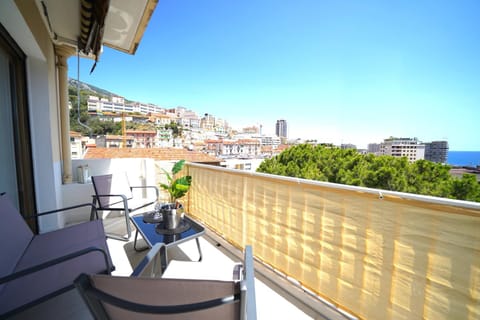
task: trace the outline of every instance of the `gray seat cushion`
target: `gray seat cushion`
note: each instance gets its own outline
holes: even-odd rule
[[[73,285],[73,281],[81,272],[92,273],[103,273],[107,271],[103,254],[97,251],[60,263],[37,272],[6,283],[0,295],[0,314],[62,289]],[[103,249],[107,254],[110,266],[112,265],[107,246],[102,220],[95,220],[35,236],[18,263],[14,271],[17,271],[37,265],[50,260],[64,256],[89,247],[95,247]]]
[[[1,259],[0,268],[0,277],[6,276],[12,273],[21,257],[33,238],[33,233],[25,222],[23,218],[8,198],[5,195],[0,197],[0,255]],[[0,295],[2,292],[5,285],[0,285]]]

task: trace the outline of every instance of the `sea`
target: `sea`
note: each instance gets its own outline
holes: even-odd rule
[[[449,165],[456,166],[468,166],[473,167],[480,166],[480,151],[448,151],[448,155],[447,162]]]

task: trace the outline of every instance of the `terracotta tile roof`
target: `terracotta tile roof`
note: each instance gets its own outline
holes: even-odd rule
[[[281,151],[280,152],[285,150],[289,148],[290,146],[291,145],[282,144],[277,147],[277,151]]]
[[[184,159],[189,162],[210,163],[221,163],[220,159],[198,151],[190,151],[186,149],[170,148],[94,148],[92,149],[88,148],[84,158],[87,159],[97,159],[101,158],[105,159],[120,158],[152,158],[156,160],[177,160]]]
[[[126,130],[126,133],[129,134],[149,134],[156,135],[156,131],[154,130]]]
[[[257,139],[239,139],[238,142],[240,144],[260,144],[260,141]]]
[[[106,135],[106,140],[122,140],[123,138],[123,136],[121,135]],[[135,137],[128,135],[130,136],[126,136],[126,140],[127,139],[133,140],[134,138]]]
[[[174,115],[166,114],[152,114],[151,117],[154,118],[164,118],[164,119],[166,118],[171,119],[175,117]]]

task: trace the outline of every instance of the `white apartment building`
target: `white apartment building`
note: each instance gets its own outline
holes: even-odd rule
[[[112,97],[110,100],[106,98],[100,98],[97,96],[89,96],[87,101],[88,111],[91,112],[137,112],[142,114],[155,113],[164,113],[165,110],[162,107],[152,104],[137,102],[130,104],[125,104],[124,98],[120,97]]]
[[[256,139],[241,139],[237,141],[237,142],[239,146],[239,150],[241,155],[257,156],[260,155],[261,151],[261,144],[260,140]]]
[[[79,159],[83,158],[83,152],[82,137],[81,133],[72,131],[70,131],[70,144],[72,159]]]
[[[178,119],[177,122],[180,125],[185,128],[193,128],[197,129],[200,128],[200,120],[198,117],[194,118],[190,118],[185,116],[183,117]]]
[[[201,128],[208,131],[214,131],[215,125],[215,118],[214,116],[209,114],[205,114],[204,117],[201,118],[200,125]]]
[[[241,139],[237,140],[223,139],[212,139],[205,141],[207,151],[212,154],[216,156],[258,156],[261,152],[261,142],[257,139]]]
[[[91,112],[131,112],[127,106],[127,109],[123,98],[119,97],[114,97],[110,100],[106,98],[100,98],[96,96],[89,96],[87,101],[88,111]]]
[[[236,158],[231,158],[229,159],[225,159],[221,162],[221,166],[227,168],[241,170],[246,171],[255,172],[260,165],[264,160],[263,158],[240,159]]]
[[[411,162],[425,158],[425,144],[420,143],[417,138],[398,138],[390,137],[380,144],[380,155],[390,155],[396,157],[405,157]]]
[[[163,114],[155,114],[149,117],[150,121],[154,123],[155,125],[164,126],[169,124],[173,121],[175,121],[175,117],[174,119],[171,115]]]
[[[252,135],[251,137],[253,138],[260,139],[262,147],[263,146],[272,146],[274,150],[275,149],[281,144],[281,140],[280,137],[273,135]]]
[[[134,102],[132,105],[133,112],[137,112],[143,114],[155,113],[159,113],[163,112],[164,109],[159,106],[152,104],[148,103]]]

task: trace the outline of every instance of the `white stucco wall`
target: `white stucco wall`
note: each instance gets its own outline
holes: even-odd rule
[[[28,105],[29,109],[34,176],[36,205],[39,212],[51,210],[59,207],[62,202],[61,195],[61,165],[59,157],[59,131],[57,109],[58,104],[56,94],[57,90],[56,79],[55,57],[53,46],[33,0],[18,2],[9,0],[0,2],[0,21],[22,50],[26,56],[26,68],[27,74],[26,78]],[[39,219],[39,231],[43,232],[57,228],[63,225],[62,217],[54,215]]]
[[[89,176],[108,174],[122,173],[126,172],[131,186],[156,186],[155,164],[153,159],[132,158],[130,159],[106,159],[72,160],[73,176],[74,183],[61,185],[63,202],[61,207],[66,207],[76,205],[82,203],[91,203],[94,192],[92,183],[78,184],[77,167],[88,165]],[[80,209],[73,211],[66,216],[65,224],[69,224],[88,219],[90,213],[89,209]],[[152,189],[141,195],[144,197],[153,197],[155,193]]]

